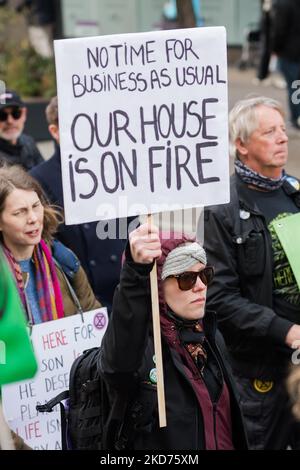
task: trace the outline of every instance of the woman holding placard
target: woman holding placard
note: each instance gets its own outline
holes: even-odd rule
[[[216,330],[216,318],[213,312],[205,312],[207,286],[213,278],[214,269],[207,265],[205,252],[200,244],[189,238],[172,234],[166,240],[153,225],[143,224],[131,233],[119,286],[115,293],[111,318],[102,342],[100,364],[102,375],[108,387],[109,395],[112,399],[112,409],[119,410],[119,424],[116,419],[107,425],[107,440],[105,449],[156,449],[165,450],[190,449],[223,450],[248,449],[242,419],[235,393],[231,374],[225,363],[225,347],[220,334]],[[160,318],[166,404],[166,427],[159,427],[157,400],[157,359],[154,354],[151,320],[151,302],[149,276],[156,258],[157,264]]]
[[[35,324],[68,316],[79,312],[92,310],[100,306],[93,293],[86,276],[75,254],[59,242],[52,238],[61,219],[61,215],[54,207],[49,205],[39,184],[19,166],[2,166],[0,170],[0,241],[4,252],[16,281],[20,297],[26,312],[29,324]]]

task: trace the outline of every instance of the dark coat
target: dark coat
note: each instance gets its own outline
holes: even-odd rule
[[[111,307],[114,290],[119,281],[122,254],[125,246],[125,240],[117,239],[108,239],[102,240],[98,239],[96,232],[97,222],[74,225],[68,225],[62,224],[59,228],[56,238],[70,248],[78,257],[84,270],[87,275],[94,293],[104,306]],[[47,161],[38,166],[31,171],[31,175],[37,179],[43,188],[51,203],[63,207],[63,191],[62,184],[60,150],[57,145],[54,155]],[[118,232],[118,222],[117,224],[117,234]]]
[[[291,350],[285,345],[285,339],[288,331],[294,323],[289,320],[278,316],[273,309],[273,254],[270,234],[264,217],[248,194],[242,190],[246,187],[239,177],[233,175],[231,179],[231,202],[225,205],[213,206],[206,209],[205,214],[205,246],[209,263],[215,267],[215,277],[208,290],[207,302],[209,307],[217,311],[219,327],[223,335],[230,354],[234,369],[246,377],[267,377],[271,379],[282,374],[286,367],[286,358],[291,354]],[[284,184],[285,189],[300,209],[300,202],[299,191],[294,190],[289,183]],[[240,218],[240,209],[250,212],[250,217],[246,219]]]
[[[116,291],[113,306],[113,310],[109,325],[102,342],[102,355],[100,363],[100,369],[104,379],[108,385],[112,401],[116,404],[118,396],[128,396],[132,404],[132,411],[130,415],[136,415],[135,422],[136,432],[129,432],[129,438],[133,449],[163,449],[167,450],[188,449],[205,449],[204,433],[202,416],[195,392],[191,384],[178,353],[164,341],[162,345],[166,407],[167,428],[158,428],[157,393],[156,387],[149,379],[149,372],[155,367],[153,342],[150,325],[151,321],[151,305],[149,287],[149,273],[152,265],[141,265],[126,262],[123,267],[119,286]],[[247,445],[240,411],[235,395],[230,373],[224,363],[225,352],[218,349],[222,347],[219,337],[215,338],[215,322],[214,315],[208,315],[204,323],[204,328],[206,336],[216,355],[229,391],[232,417],[233,441],[235,449],[246,449]]]
[[[13,145],[4,139],[0,138],[0,162],[3,161],[7,162],[11,164],[18,164],[22,166],[25,170],[30,170],[35,166],[43,162],[44,160],[37,147],[32,137],[23,133],[19,138],[16,145]]]
[[[272,9],[272,46],[273,50],[278,56],[294,62],[300,63],[300,31],[299,27],[300,21],[300,5],[299,0],[275,0]]]

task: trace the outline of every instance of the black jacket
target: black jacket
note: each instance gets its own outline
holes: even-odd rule
[[[162,346],[163,356],[167,427],[159,429],[158,420],[156,386],[149,382],[149,372],[155,367],[153,357],[154,351],[151,330],[151,306],[149,286],[149,273],[152,265],[138,265],[126,262],[123,267],[120,284],[117,289],[114,297],[113,310],[108,327],[102,342],[101,371],[104,379],[109,387],[109,392],[113,402],[117,400],[118,396],[128,396],[128,400],[131,404],[129,416],[135,415],[134,425],[137,429],[136,433],[129,432],[133,449],[204,449],[204,434],[202,417],[195,393],[187,377],[178,353],[163,341]],[[230,374],[224,364],[224,350],[219,350],[221,343],[218,336],[218,347],[215,338],[216,323],[213,314],[208,314],[205,319],[204,326],[206,336],[216,355],[220,364],[230,393],[233,435],[233,442],[236,449],[246,449],[247,445],[241,415],[234,392]]]
[[[231,178],[231,202],[225,205],[215,206],[205,209],[205,247],[208,257],[209,264],[213,265],[216,271],[214,279],[208,290],[208,306],[218,312],[218,323],[230,353],[234,369],[247,377],[258,377],[272,378],[282,374],[286,366],[286,360],[292,352],[284,343],[286,335],[293,323],[287,319],[278,316],[273,309],[273,255],[270,235],[263,215],[245,191],[245,184],[234,174]],[[284,183],[285,190],[300,208],[300,193],[293,188],[289,183]],[[240,218],[240,209],[250,212],[250,217],[246,219]]]
[[[11,164],[18,164],[22,166],[25,170],[29,170],[40,163],[44,161],[44,160],[37,147],[32,137],[23,133],[19,138],[16,145],[13,145],[4,139],[0,138],[0,162],[5,161]]]
[[[119,281],[119,277],[121,265],[121,259],[126,240],[118,239],[108,239],[100,240],[97,236],[96,230],[97,226],[97,222],[74,225],[68,225],[62,224],[59,228],[56,238],[72,250],[78,257],[84,270],[87,275],[94,293],[101,302],[110,309],[111,307],[114,290]],[[60,148],[56,146],[54,155],[48,160],[36,167],[30,172],[32,176],[38,180],[48,197],[51,203],[55,204],[63,208],[63,194],[61,170]]]
[[[300,65],[300,31],[299,27],[300,21],[300,5],[299,0],[276,0],[272,8],[272,25],[271,34],[273,51],[280,57],[284,58],[293,62],[298,62]]]

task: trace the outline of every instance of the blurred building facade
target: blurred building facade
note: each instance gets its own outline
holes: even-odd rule
[[[163,11],[165,4],[170,3],[163,0],[89,0],[85,2],[74,0],[61,0],[61,8],[62,30],[64,37],[74,37],[133,32],[147,31],[161,29],[163,18]],[[199,0],[201,17],[203,26],[218,26],[223,25],[227,28],[228,46],[241,46],[244,40],[245,29],[257,27],[260,17],[261,4],[260,0],[215,0]]]

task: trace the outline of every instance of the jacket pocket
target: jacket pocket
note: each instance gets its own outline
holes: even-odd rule
[[[242,270],[244,277],[248,277],[260,275],[263,273],[265,265],[265,247],[264,236],[262,232],[251,229],[251,230],[240,235],[234,237],[234,242],[237,247],[238,264]]]

